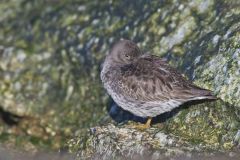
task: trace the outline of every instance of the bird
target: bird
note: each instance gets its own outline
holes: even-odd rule
[[[100,75],[100,77],[104,87],[115,102],[124,110],[128,111],[137,116],[147,118],[147,122],[139,128],[145,129],[150,127],[151,125],[152,118],[159,115],[172,110],[187,102],[197,100],[214,100],[218,99],[212,94],[212,91],[198,87],[190,81],[185,78],[177,69],[169,65],[166,59],[159,57],[148,52],[144,52],[132,41],[123,39],[125,40],[120,40],[113,45],[105,58]]]

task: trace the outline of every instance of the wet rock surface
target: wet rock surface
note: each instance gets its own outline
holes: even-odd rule
[[[163,130],[155,127],[150,128],[146,130],[142,131],[131,128],[134,126],[128,125],[120,126],[116,126],[112,124],[109,124],[104,126],[91,128],[90,131],[80,137],[73,139],[69,140],[68,145],[70,148],[70,152],[77,153],[75,159],[171,159],[220,159],[238,159],[238,152],[234,151],[226,153],[227,152],[221,151],[211,150],[208,146],[199,143],[197,144],[191,144],[187,139],[167,133]]]
[[[209,150],[218,150],[230,152],[239,148],[240,112],[240,103],[239,99],[240,93],[240,52],[240,37],[239,33],[240,5],[238,1],[232,0],[211,1],[211,0],[157,1],[148,2],[144,0],[136,1],[71,1],[62,0],[57,2],[53,0],[46,1],[28,0],[3,0],[0,4],[0,110],[1,117],[0,136],[1,143],[10,147],[21,147],[34,152],[44,148],[57,150],[63,147],[68,139],[75,136],[79,137],[71,140],[71,144],[75,144],[75,152],[87,156],[96,151],[105,151],[100,147],[111,142],[113,154],[120,154],[112,134],[116,134],[119,139],[121,132],[136,133],[150,138],[145,139],[139,147],[146,151],[145,145],[155,149],[150,139],[161,143],[166,142],[166,137],[173,137],[181,140],[178,148],[179,152],[185,151],[190,154],[196,145],[202,151]],[[102,86],[99,77],[102,61],[111,45],[121,38],[132,39],[143,49],[153,54],[167,58],[172,66],[176,67],[199,86],[212,90],[221,100],[202,104],[193,104],[189,106],[184,106],[166,118],[156,117],[154,122],[164,122],[164,127],[159,134],[162,140],[157,140],[154,136],[157,131],[157,127],[151,128],[152,132],[139,132],[133,129],[110,125],[99,127],[96,130],[110,139],[87,134],[88,128],[109,122],[113,123],[107,114],[108,111],[110,116],[119,123],[129,120],[144,122],[145,119],[133,115],[124,111],[116,105],[111,105],[107,108],[108,97]],[[164,156],[175,146],[158,146]],[[134,137],[125,138],[126,142],[133,138],[133,142],[140,143],[142,141]],[[88,150],[80,147],[82,139],[88,140],[85,146]],[[117,141],[124,150],[124,141]],[[136,148],[135,144],[130,144],[135,148],[133,152],[139,153]],[[101,140],[102,144],[95,141],[97,137]],[[158,151],[149,151],[158,155]]]

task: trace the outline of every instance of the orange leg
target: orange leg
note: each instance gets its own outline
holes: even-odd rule
[[[150,128],[151,124],[152,118],[149,117],[146,123],[144,124],[139,124],[134,127],[134,128],[138,129],[143,130]]]

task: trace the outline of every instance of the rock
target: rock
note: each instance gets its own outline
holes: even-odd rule
[[[240,116],[239,107],[239,36],[240,18],[239,1],[221,0],[217,1],[205,0],[168,1],[164,0],[160,2],[139,0],[138,3],[125,0],[121,1],[91,1],[84,3],[71,0],[67,1],[47,1],[5,0],[0,5],[0,22],[1,26],[0,33],[0,114],[4,115],[0,123],[0,141],[15,147],[16,142],[20,147],[33,148],[39,146],[45,148],[60,149],[68,137],[73,137],[83,132],[84,128],[105,123],[107,113],[106,109],[108,97],[99,78],[100,66],[110,46],[121,38],[131,39],[146,51],[167,58],[172,66],[176,67],[184,73],[191,80],[198,85],[212,90],[222,101],[182,107],[178,112],[164,118],[165,124],[164,132],[158,134],[163,144],[167,143],[166,136],[180,137],[188,144],[203,145],[211,149],[229,150],[236,148],[232,140],[238,141],[239,120]],[[132,120],[144,122],[144,118],[134,116],[119,109],[109,108],[109,112],[114,115],[116,121],[121,122],[128,120]],[[153,121],[158,122],[158,117]]]
[[[91,130],[80,137],[69,140],[67,144],[70,152],[76,154],[76,159],[121,159],[165,159],[163,158],[170,159],[193,159],[198,158],[202,159],[206,158],[211,159],[217,159],[220,157],[230,158],[237,159],[239,155],[235,152],[228,153],[220,152],[214,152],[209,148],[203,144],[191,144],[187,139],[175,136],[172,134],[167,134],[162,130],[153,127],[147,130],[141,131],[131,128],[131,126],[116,126],[112,124],[109,124],[104,126],[91,128]]]
[[[6,148],[2,146],[0,146],[0,158],[6,160],[15,160],[19,159],[24,160],[35,160],[33,159],[42,160],[74,160],[74,159],[71,155],[67,154],[63,154],[55,153],[46,152],[30,153],[17,150]]]
[[[46,52],[37,54],[30,55],[23,50],[12,47],[7,48],[1,47],[0,64],[0,74],[2,78],[0,81],[0,92],[2,93],[0,97],[0,106],[3,113],[6,117],[4,120],[7,125],[13,125],[8,119],[10,119],[15,124],[17,124],[21,131],[14,132],[18,137],[27,135],[31,136],[48,145],[52,143],[52,147],[56,149],[60,148],[60,144],[62,140],[58,135],[69,135],[73,129],[77,133],[78,124],[61,127],[65,123],[71,123],[79,119],[80,115],[85,115],[85,119],[81,119],[84,121],[79,121],[82,126],[86,121],[90,126],[90,119],[94,123],[94,116],[98,119],[102,114],[102,112],[96,112],[93,117],[90,110],[88,115],[82,107],[90,102],[94,102],[94,97],[93,93],[87,102],[83,103],[78,103],[87,96],[89,88],[92,91],[96,89],[97,90],[101,87],[100,82],[94,85],[90,77],[86,77],[76,83],[85,83],[85,87],[77,87],[74,77],[71,73],[71,65],[67,60],[66,56],[63,52],[62,60],[63,64],[58,64],[59,59],[55,59],[54,54]],[[2,134],[9,132],[6,126],[6,130],[2,130]],[[100,92],[96,92],[96,96],[99,97]],[[54,143],[48,142],[54,139],[56,140]],[[95,108],[85,108],[88,110],[97,109]],[[27,120],[30,125],[25,125]],[[103,95],[101,101],[104,103]],[[62,116],[66,117],[63,120]],[[97,107],[101,110],[103,108]]]
[[[240,94],[240,50],[239,46],[240,40],[240,35],[238,32],[235,36],[227,39],[225,41],[222,45],[219,46],[219,50],[217,55],[213,56],[209,62],[204,66],[198,67],[195,73],[199,75],[199,78],[198,83],[208,88],[213,88],[215,94],[219,96],[220,98],[229,103],[240,108],[240,98],[239,100]],[[226,45],[228,44],[232,44],[231,48],[227,48]]]
[[[237,109],[231,107],[224,103],[220,99],[216,102],[206,103],[200,104],[193,106],[191,105],[189,108],[181,110],[174,118],[168,120],[166,126],[165,130],[169,133],[183,137],[188,141],[194,144],[201,144],[209,147],[214,150],[229,150],[233,149],[236,145],[234,143],[234,138],[237,133],[239,126],[239,118],[235,111]]]

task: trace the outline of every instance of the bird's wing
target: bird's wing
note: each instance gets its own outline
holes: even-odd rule
[[[211,95],[210,91],[202,89],[194,85],[188,81],[179,73],[173,68],[167,64],[165,60],[153,55],[144,55],[131,64],[125,65],[121,67],[120,71],[121,73],[118,79],[120,85],[119,90],[124,92],[125,97],[131,100],[136,100],[145,102],[148,101],[158,101],[165,102],[171,100],[177,100],[181,102],[185,102],[189,100],[193,100],[197,97]]]

